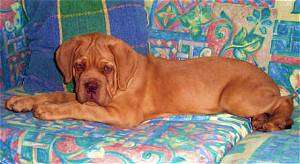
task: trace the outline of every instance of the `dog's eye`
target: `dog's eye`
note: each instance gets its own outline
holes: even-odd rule
[[[104,74],[108,74],[112,72],[112,68],[109,66],[105,65],[103,68],[103,72]]]
[[[74,66],[75,70],[78,71],[84,71],[85,69],[85,64],[81,63],[76,63]]]

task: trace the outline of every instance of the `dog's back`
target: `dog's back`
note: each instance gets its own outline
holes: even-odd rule
[[[147,78],[147,92],[145,96],[147,100],[147,109],[144,114],[159,113],[165,113],[180,114],[184,113],[203,114],[211,114],[225,112],[241,116],[259,118],[259,127],[256,128],[260,130],[269,129],[275,130],[282,129],[292,124],[290,117],[293,110],[292,100],[287,97],[281,97],[279,89],[273,80],[269,77],[261,70],[255,66],[249,63],[232,59],[217,57],[204,57],[196,59],[183,61],[161,59],[161,58],[148,57]],[[269,116],[264,119],[260,119],[262,117]]]
[[[152,81],[150,84],[152,89],[151,93],[155,100],[154,102],[159,102],[159,107],[167,111],[169,107],[173,110],[175,104],[179,110],[187,111],[191,110],[192,114],[197,109],[199,113],[208,114],[222,112],[223,109],[220,108],[220,99],[223,89],[233,81],[239,81],[252,82],[253,87],[264,86],[271,87],[274,93],[279,95],[279,89],[272,80],[263,72],[254,66],[248,63],[232,59],[217,57],[206,57],[185,61],[167,60],[158,58],[149,57],[150,67],[147,68],[151,71],[151,77],[147,79]]]

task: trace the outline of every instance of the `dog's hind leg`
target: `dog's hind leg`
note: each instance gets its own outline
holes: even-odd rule
[[[241,80],[239,81],[235,81],[230,83],[223,89],[220,100],[220,106],[225,112],[236,115],[244,117],[253,117],[252,125],[254,130],[267,131],[272,131],[281,130],[287,128],[291,126],[293,122],[290,118],[293,111],[293,103],[291,98],[287,97],[281,97],[279,91],[275,85],[266,84],[263,82]]]
[[[288,97],[289,96],[285,96],[283,97],[278,97],[278,99],[275,106],[267,112],[253,117],[252,123],[254,130],[265,131],[274,131],[286,129],[289,129],[293,123],[293,120],[290,118],[292,114],[293,110],[293,103],[292,98]]]

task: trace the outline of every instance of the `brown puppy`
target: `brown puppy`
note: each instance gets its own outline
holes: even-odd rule
[[[74,78],[76,85],[76,94],[59,92],[42,94],[33,96],[15,96],[9,99],[6,104],[7,108],[16,112],[33,111],[35,117],[46,120],[67,119],[78,119],[101,122],[125,128],[133,127],[148,119],[167,114],[212,114],[224,112],[244,117],[253,117],[253,125],[255,130],[270,131],[280,130],[290,127],[293,122],[290,118],[293,110],[292,98],[280,96],[279,90],[275,83],[263,72],[251,64],[237,60],[218,57],[205,57],[184,61],[167,60],[150,56],[145,57],[137,53],[127,44],[116,38],[98,33],[94,33],[75,37],[63,43],[57,52],[56,57],[58,66],[64,76],[65,82],[71,82]]]

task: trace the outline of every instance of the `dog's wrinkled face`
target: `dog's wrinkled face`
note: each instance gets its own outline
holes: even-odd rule
[[[63,74],[66,82],[70,82],[73,78],[75,81],[75,91],[77,96],[77,100],[81,103],[92,102],[102,106],[107,106],[111,101],[118,90],[123,90],[127,88],[127,83],[132,76],[135,69],[135,63],[136,61],[133,49],[125,43],[118,39],[97,33],[93,33],[76,37],[62,44],[60,48],[57,51],[56,59],[58,66]]]
[[[96,46],[92,44],[87,48],[84,44],[78,48],[78,49],[75,53],[75,57],[72,70],[75,81],[75,90],[77,94],[77,98],[79,102],[83,103],[88,101],[97,103],[99,105],[106,105],[110,102],[112,97],[115,93],[116,89],[116,66],[114,62],[114,58],[111,51],[106,47],[102,47],[100,51]]]

